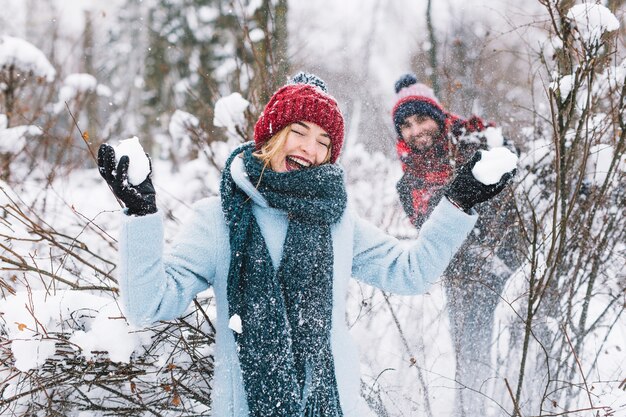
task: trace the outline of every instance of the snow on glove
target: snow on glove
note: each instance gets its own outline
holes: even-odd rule
[[[455,178],[446,188],[444,194],[451,202],[455,203],[467,213],[475,205],[489,200],[502,191],[515,174],[515,169],[504,174],[497,183],[489,185],[483,183],[476,179],[472,173],[473,166],[481,159],[482,155],[480,151],[477,151],[468,162],[459,169]]]
[[[150,172],[144,181],[138,185],[132,185],[128,179],[128,169],[130,161],[128,156],[122,156],[116,168],[115,151],[109,144],[102,144],[99,149],[98,154],[98,167],[101,175],[109,185],[116,197],[124,203],[127,208],[127,214],[141,216],[157,212],[155,190],[151,180],[151,162],[149,157],[146,153],[150,162]]]

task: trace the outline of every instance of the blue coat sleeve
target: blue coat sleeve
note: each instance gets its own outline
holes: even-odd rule
[[[478,217],[476,214],[468,215],[451,204],[447,199],[443,198],[420,230],[417,239],[410,241],[401,241],[388,235],[367,221],[357,218],[355,224],[352,274],[355,278],[388,292],[406,295],[423,293],[430,284],[438,279],[448,265],[451,259],[474,226]]]
[[[189,306],[196,294],[208,288],[213,282],[215,274],[217,250],[214,246],[224,242],[215,235],[219,229],[215,224],[222,212],[208,200],[202,200],[194,205],[192,214],[182,227],[171,247],[167,255],[163,254],[164,239],[163,218],[160,212],[140,217],[123,215],[119,244],[120,250],[120,285],[121,297],[125,313],[129,321],[136,325],[147,325],[156,321],[173,319],[181,316]]]

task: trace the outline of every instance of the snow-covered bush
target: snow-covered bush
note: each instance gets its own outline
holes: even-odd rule
[[[553,20],[546,36],[561,40],[553,56],[540,54],[546,74],[553,74],[546,103],[550,110],[544,113],[545,103],[537,102],[535,125],[524,131],[525,144],[519,161],[523,169],[516,191],[517,205],[523,224],[522,234],[528,248],[526,262],[508,283],[498,313],[497,342],[494,346],[496,372],[510,384],[510,393],[502,391],[499,380],[492,390],[499,391],[498,402],[511,404],[513,415],[541,415],[545,413],[575,415],[586,412],[596,415],[611,415],[619,406],[619,368],[623,373],[624,326],[617,325],[624,313],[623,296],[625,288],[624,257],[626,177],[625,98],[623,60],[612,38],[619,25],[614,15],[604,6],[593,3],[582,3],[563,11],[551,2],[541,3],[559,18]]]
[[[2,35],[0,39],[0,96],[3,101],[0,128],[0,179],[8,180],[11,175],[11,164],[25,148],[29,140],[39,137],[43,133],[39,127],[27,125],[18,126],[26,120],[30,120],[38,113],[29,107],[40,108],[40,103],[28,103],[23,98],[25,90],[37,88],[39,84],[51,83],[56,78],[56,71],[41,50],[25,40],[10,36]]]

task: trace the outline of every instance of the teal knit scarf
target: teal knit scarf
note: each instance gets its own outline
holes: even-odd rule
[[[336,165],[329,164],[288,173],[279,173],[263,168],[261,162],[252,155],[254,144],[244,144],[231,155],[223,172],[221,187],[222,206],[230,232],[231,261],[228,277],[229,316],[240,315],[243,331],[235,335],[250,415],[254,417],[339,417],[343,415],[340,406],[330,342],[332,307],[333,252],[331,226],[338,221],[344,212],[347,201],[342,169]],[[288,212],[289,222],[280,265],[276,273],[263,236],[252,211],[252,201],[234,182],[230,173],[231,163],[242,152],[248,177],[271,206]]]

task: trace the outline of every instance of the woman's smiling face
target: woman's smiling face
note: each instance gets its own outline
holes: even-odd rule
[[[306,121],[300,121],[291,124],[282,149],[275,154],[270,160],[270,166],[273,171],[278,172],[286,172],[303,169],[323,164],[329,160],[331,149],[331,140],[327,132],[318,125],[314,123]]]

